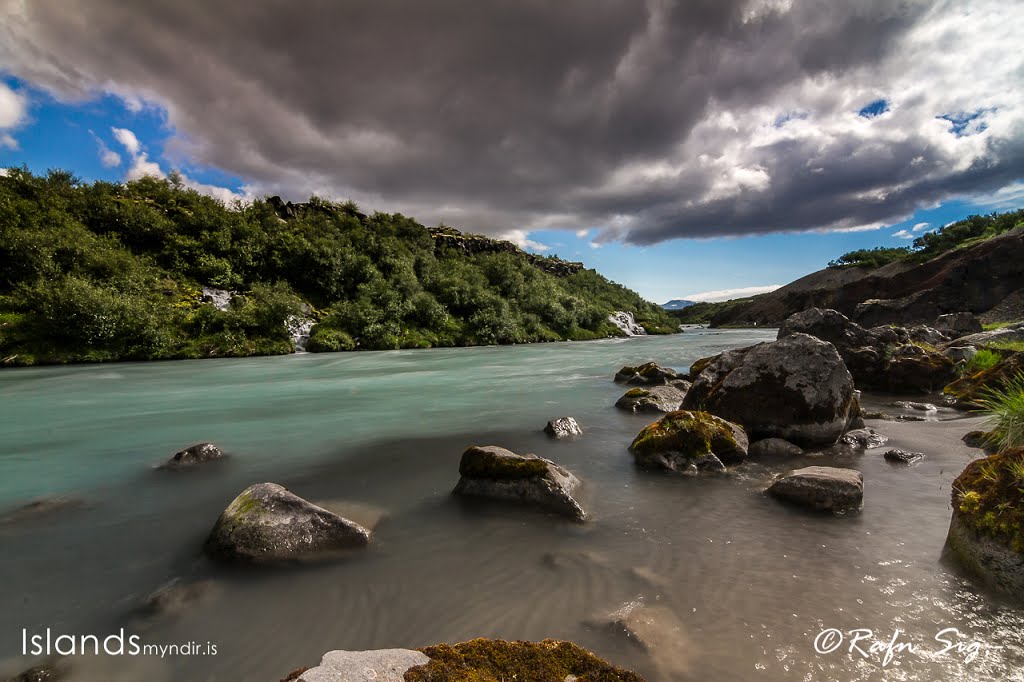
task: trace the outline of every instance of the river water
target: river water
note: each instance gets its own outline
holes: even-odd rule
[[[625,448],[650,417],[625,414],[611,406],[625,388],[610,381],[618,367],[651,359],[684,371],[696,358],[775,337],[772,330],[692,330],[676,336],[522,346],[19,369],[0,372],[0,525],[0,676],[27,668],[35,659],[23,655],[23,634],[137,634],[145,644],[201,644],[196,655],[73,657],[74,680],[274,680],[334,649],[413,647],[483,636],[511,639],[570,639],[653,680],[1024,680],[1024,612],[976,590],[939,561],[948,521],[950,482],[976,452],[958,444],[940,448],[913,468],[892,467],[877,452],[814,459],[812,463],[856,466],[866,475],[865,511],[837,518],[802,513],[761,494],[773,473],[811,462],[746,465],[728,478],[690,479],[638,471]],[[376,528],[371,548],[326,564],[243,570],[212,565],[199,550],[219,512],[247,485],[270,480]],[[592,519],[582,526],[526,510],[452,499],[460,452],[470,444],[495,444],[552,458],[577,473],[586,484],[581,498]],[[154,469],[178,449],[208,439],[231,453],[230,461],[198,471],[175,473]],[[174,577],[199,586],[197,599],[157,617],[141,615],[137,607],[147,594]],[[551,442],[540,432],[548,418],[576,416],[586,435],[573,441]],[[912,645],[892,654],[851,650],[849,630],[870,629],[875,639]],[[609,614],[633,605],[647,648],[606,625]],[[829,627],[844,632],[844,645],[830,654],[815,653],[815,637]],[[49,511],[10,517],[11,511],[39,497],[65,501]],[[944,652],[935,636],[950,627],[944,638],[965,648]],[[944,428],[940,422],[899,428]]]

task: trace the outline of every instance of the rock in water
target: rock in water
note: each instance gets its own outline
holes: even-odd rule
[[[924,458],[923,453],[913,453],[899,449],[890,449],[884,453],[884,458],[888,461],[899,464],[912,464]]]
[[[652,386],[648,388],[636,388],[632,389],[619,398],[615,405],[620,409],[632,412],[657,412],[666,413],[678,410],[683,400],[685,393],[670,385]]]
[[[789,472],[778,479],[768,488],[768,492],[775,497],[817,510],[836,512],[842,512],[861,509],[863,501],[863,475],[858,470],[830,467],[812,466]]]
[[[636,366],[624,366],[616,373],[614,380],[619,383],[624,383],[639,385],[661,385],[683,381],[675,370],[662,367],[653,362],[649,362]]]
[[[561,417],[548,422],[544,430],[549,435],[558,439],[575,436],[582,435],[583,432],[581,428],[573,417]]]
[[[274,483],[261,483],[250,486],[237,497],[219,517],[203,548],[209,556],[222,560],[242,562],[269,562],[299,559],[323,553],[367,545],[371,535],[370,531],[355,523],[314,505]]]
[[[748,455],[751,459],[772,458],[788,458],[800,456],[804,454],[803,449],[798,446],[783,439],[777,438],[769,438],[757,441],[751,444],[748,450]]]
[[[617,327],[627,336],[631,336],[646,335],[647,333],[644,327],[638,324],[635,320],[632,313],[627,311],[617,311],[608,316],[608,320]]]
[[[772,342],[726,352],[705,365],[683,401],[683,410],[701,409],[743,426],[750,437],[757,439],[779,437],[801,446],[834,444],[846,429],[855,405],[854,381],[833,344],[800,333]]]
[[[387,649],[367,651],[330,651],[323,656],[319,665],[302,673],[296,678],[297,682],[403,682],[405,673],[414,667],[429,663],[430,659],[419,651],[403,649]]]
[[[162,468],[169,469],[179,469],[188,468],[203,463],[222,459],[226,456],[220,448],[211,443],[201,443],[192,446],[175,454]]]
[[[456,495],[491,498],[528,504],[581,521],[585,520],[586,513],[572,495],[582,484],[571,472],[551,461],[532,454],[520,455],[498,446],[471,446],[463,453],[459,469],[461,478],[453,491]]]
[[[850,431],[843,436],[840,440],[843,444],[850,445],[867,449],[872,449],[880,447],[890,439],[886,436],[878,433],[873,429],[867,428]]]
[[[699,470],[720,470],[724,468],[723,464],[739,464],[747,455],[748,439],[741,427],[711,414],[698,411],[676,411],[668,414],[660,420],[645,427],[636,437],[629,448],[637,464],[641,467],[694,474]]]

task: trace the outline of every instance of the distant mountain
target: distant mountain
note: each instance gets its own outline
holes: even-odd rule
[[[681,310],[695,304],[694,301],[679,299],[674,299],[662,304],[661,307],[666,310]]]

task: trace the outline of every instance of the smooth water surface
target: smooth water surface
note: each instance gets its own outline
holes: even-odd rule
[[[637,471],[625,448],[650,417],[625,414],[611,406],[626,388],[610,381],[619,366],[651,360],[683,370],[700,357],[774,337],[774,330],[690,331],[681,335],[582,343],[4,370],[0,375],[0,516],[36,498],[58,498],[64,505],[0,522],[0,674],[26,669],[33,661],[22,656],[22,631],[104,635],[124,628],[147,643],[214,642],[218,655],[75,658],[78,678],[88,680],[275,680],[331,649],[413,647],[485,636],[519,639],[569,638],[654,680],[851,680],[1024,679],[1024,613],[976,590],[938,561],[949,519],[949,483],[976,453],[946,434],[952,422],[881,425],[897,446],[923,432],[943,444],[913,468],[892,467],[876,451],[743,466],[727,478],[693,479]],[[270,480],[376,528],[372,547],[330,563],[263,570],[224,569],[203,559],[199,548],[218,514],[244,486]],[[593,518],[581,526],[539,513],[451,498],[461,451],[474,442],[541,454],[567,466],[586,482],[581,502]],[[837,518],[804,514],[761,494],[774,472],[810,463],[855,466],[866,475],[865,511]],[[814,637],[825,628],[873,630],[878,639],[915,643],[883,665],[885,654],[815,653]],[[154,588],[177,576],[202,586],[199,598],[157,618],[139,615],[138,604]],[[207,439],[231,452],[230,461],[200,471],[173,473],[153,468],[180,448]],[[631,603],[643,604],[650,644],[647,651],[605,624],[609,614]],[[586,431],[581,439],[553,443],[540,432],[548,418],[574,415]],[[983,644],[977,659],[965,663],[969,651],[939,653],[936,633],[958,627],[962,644]]]

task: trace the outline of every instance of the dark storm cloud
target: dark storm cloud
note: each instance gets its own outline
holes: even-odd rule
[[[605,237],[648,243],[676,237],[859,225],[892,218],[956,191],[994,190],[1022,173],[1020,130],[991,134],[983,149],[968,140],[979,164],[962,168],[938,130],[894,129],[882,119],[875,130],[850,128],[843,116],[889,93],[867,93],[873,87],[892,87],[902,76],[901,54],[912,47],[914,32],[943,15],[935,3],[709,0],[687,2],[619,0],[461,0],[342,2],[167,0],[35,0],[29,4],[7,0],[0,67],[71,98],[102,90],[161,103],[178,133],[169,150],[190,161],[217,166],[246,178],[257,191],[280,191],[298,199],[313,190],[368,202],[384,210],[405,210],[427,220],[442,218],[466,230],[496,232],[549,225],[568,228],[607,226]],[[795,108],[806,109],[807,129],[779,139],[766,138],[761,119],[781,120]],[[920,111],[940,105],[926,96]]]

